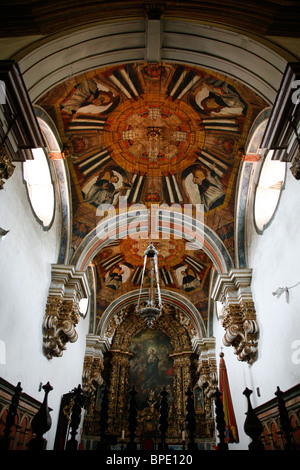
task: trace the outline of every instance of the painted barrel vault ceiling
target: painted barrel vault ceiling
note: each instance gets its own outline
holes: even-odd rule
[[[67,158],[71,177],[73,225],[72,246],[74,254],[101,219],[98,208],[103,203],[113,204],[118,212],[120,199],[126,197],[127,205],[141,204],[149,209],[152,205],[175,204],[182,208],[186,205],[204,204],[204,223],[221,242],[229,257],[234,261],[234,237],[235,193],[239,167],[243,158],[243,149],[248,133],[255,118],[267,105],[258,95],[236,80],[208,70],[171,63],[150,64],[145,62],[126,64],[94,70],[67,80],[49,91],[38,103],[53,119],[64,142],[72,150]],[[215,264],[206,251],[196,247],[186,250],[186,240],[173,234],[171,223],[169,235],[161,234],[154,242],[159,254],[160,281],[163,289],[183,295],[195,305],[203,320],[203,324],[207,326],[210,276]],[[93,263],[97,277],[97,321],[111,302],[126,293],[139,288],[144,254],[151,237],[150,231],[143,231],[126,237],[115,237],[94,256]]]

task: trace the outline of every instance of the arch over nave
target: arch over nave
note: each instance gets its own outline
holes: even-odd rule
[[[125,17],[120,14],[119,5],[110,14],[104,1],[102,15],[97,11],[91,18],[87,3],[82,18],[78,18],[75,6],[72,26],[64,5],[59,7],[66,24],[61,30],[54,20],[52,7],[48,3],[33,12],[31,30],[8,57],[17,64],[37,118],[51,128],[60,148],[46,150],[55,188],[55,214],[53,225],[44,228],[45,239],[56,231],[49,275],[39,343],[48,367],[71,359],[74,350],[83,362],[82,385],[95,401],[86,419],[86,433],[97,430],[99,411],[95,404],[104,385],[108,386],[112,397],[109,429],[112,434],[122,434],[126,412],[126,397],[136,369],[146,379],[145,365],[138,357],[146,359],[153,349],[163,364],[166,384],[179,404],[180,419],[171,421],[172,432],[179,440],[184,424],[184,390],[189,386],[205,398],[197,424],[202,439],[210,438],[206,431],[214,425],[210,415],[212,395],[218,383],[217,370],[218,346],[222,343],[239,366],[245,382],[259,366],[266,331],[257,284],[257,268],[253,256],[257,233],[263,236],[269,225],[255,232],[253,205],[260,172],[267,153],[258,140],[255,151],[250,147],[261,123],[269,121],[287,65],[298,60],[295,50],[288,48],[286,38],[272,36],[272,27],[282,32],[286,28],[284,16],[279,15],[272,2],[260,13],[252,11],[248,25],[242,14],[233,15],[230,8],[222,20],[202,15],[188,1],[184,15],[176,2],[166,2],[157,10],[136,0],[129,4]],[[150,241],[156,246],[163,310],[151,331],[135,311],[139,295],[144,253]],[[275,221],[288,179],[280,182],[278,204],[269,221]],[[146,302],[151,281],[150,271],[146,271],[142,300]],[[149,425],[145,404],[149,394],[141,409],[143,420]],[[79,308],[82,300],[87,300],[87,310]],[[253,293],[253,275],[256,289]]]

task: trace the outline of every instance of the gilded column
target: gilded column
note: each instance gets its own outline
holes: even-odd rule
[[[183,431],[184,426],[184,402],[182,390],[182,370],[180,362],[174,357],[174,362],[173,366],[174,370],[174,382],[173,386],[174,394],[174,402],[176,409],[178,429],[177,428],[178,435],[182,429]]]
[[[124,415],[127,409],[127,395],[128,381],[129,359],[131,353],[121,351],[111,350],[112,358],[110,380],[110,386],[109,384],[110,392],[109,415],[109,425],[111,432],[120,432]]]
[[[174,361],[173,365],[174,371],[174,403],[175,403],[178,422],[179,427],[178,432],[184,429],[185,417],[185,406],[186,398],[185,393],[191,385],[191,362],[190,358],[191,354],[190,352],[181,352],[170,355]]]

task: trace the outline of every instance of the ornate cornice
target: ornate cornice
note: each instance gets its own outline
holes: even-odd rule
[[[86,274],[86,272],[82,271],[77,271],[73,265],[53,264],[51,268],[51,284],[49,290],[49,296],[57,296],[62,297],[66,300],[72,300],[78,305],[82,298],[86,298],[90,296],[90,290]]]
[[[79,303],[82,298],[89,297],[90,292],[85,272],[76,272],[74,266],[58,265],[52,265],[52,276],[43,324],[43,351],[45,356],[49,359],[62,356],[68,342],[73,343],[77,341],[78,335],[75,328],[80,319],[79,307]]]
[[[233,346],[235,353],[239,360],[251,364],[256,360],[257,356],[258,338],[259,330],[254,303],[252,297],[251,284],[252,274],[252,270],[247,268],[241,269],[233,269],[227,274],[218,275],[212,294],[213,299],[222,303],[223,307],[223,312],[220,319],[222,325],[225,330],[225,334],[223,338],[223,342],[225,346]]]

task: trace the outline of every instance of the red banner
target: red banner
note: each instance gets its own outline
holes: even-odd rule
[[[226,366],[224,359],[224,355],[221,351],[220,355],[219,374],[219,389],[222,394],[221,398],[223,403],[224,417],[226,425],[225,435],[226,442],[230,443],[239,442],[238,430],[237,428],[233,406],[231,396],[228,379]]]

